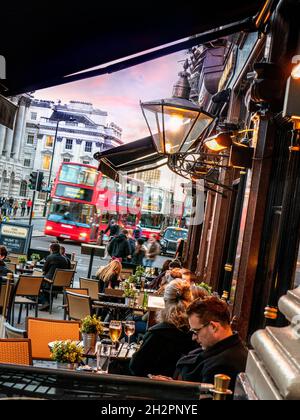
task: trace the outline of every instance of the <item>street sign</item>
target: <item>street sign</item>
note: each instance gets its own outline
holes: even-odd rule
[[[31,240],[33,226],[13,223],[1,223],[0,228],[0,244],[5,246],[9,252],[13,253],[22,254],[27,254],[28,250]]]

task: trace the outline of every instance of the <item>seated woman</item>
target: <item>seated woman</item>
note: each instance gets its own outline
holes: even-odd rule
[[[98,270],[96,274],[96,278],[99,282],[99,291],[100,293],[104,293],[105,288],[114,288],[118,286],[120,281],[120,274],[122,270],[122,265],[119,260],[112,260],[107,266],[101,267]]]
[[[171,376],[175,370],[176,364],[180,357],[195,349],[195,344],[192,340],[192,336],[189,331],[188,320],[186,313],[187,306],[191,303],[192,299],[191,293],[188,285],[181,280],[174,280],[167,285],[164,295],[165,305],[165,309],[159,312],[158,319],[159,323],[150,328],[144,336],[143,343],[140,348],[133,356],[129,367],[132,374],[138,376],[146,376],[149,374],[159,374],[167,376]]]

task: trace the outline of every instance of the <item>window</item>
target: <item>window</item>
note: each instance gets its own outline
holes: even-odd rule
[[[70,158],[63,158],[63,162],[70,162]]]
[[[89,168],[74,164],[70,164],[68,165],[63,165],[60,172],[59,177],[60,181],[73,183],[80,184],[84,184],[90,186],[94,186],[97,180],[98,172],[95,168]]]
[[[31,112],[31,120],[36,120],[37,118],[37,113],[35,112]]]
[[[26,158],[24,160],[24,167],[30,167],[31,161],[30,159]]]
[[[26,181],[22,181],[20,187],[20,196],[22,197],[26,197],[27,189],[27,183]]]
[[[43,169],[48,170],[49,170],[51,161],[51,156],[49,155],[45,155],[43,158]]]
[[[66,142],[65,149],[70,150],[72,150],[73,144],[73,140],[71,139],[66,139]]]
[[[34,143],[34,135],[32,134],[28,134],[27,139],[27,144],[33,145]]]
[[[92,142],[87,141],[85,144],[85,152],[92,152]]]
[[[53,143],[54,139],[53,136],[51,136],[47,135],[46,138],[46,147],[51,147],[51,148],[53,147]]]

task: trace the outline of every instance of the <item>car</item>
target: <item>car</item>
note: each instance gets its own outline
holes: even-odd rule
[[[170,227],[166,228],[162,235],[160,242],[161,250],[161,254],[164,255],[170,254],[171,255],[175,255],[176,253],[177,247],[180,239],[182,239],[186,240],[188,236],[188,230],[186,229],[181,228],[177,227]]]

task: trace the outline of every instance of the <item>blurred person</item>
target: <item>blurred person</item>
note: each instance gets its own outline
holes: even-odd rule
[[[21,217],[24,217],[25,216],[26,206],[26,200],[23,199],[21,203]]]
[[[128,230],[127,238],[130,250],[130,259],[131,259],[135,251],[136,245],[136,241],[133,236],[133,232],[132,230]]]
[[[107,227],[105,231],[104,230],[104,234],[107,234],[109,230],[110,234],[109,237],[114,237],[118,236],[120,232],[120,228],[119,226],[114,219],[110,219],[112,220],[109,222]]]
[[[146,249],[144,245],[144,241],[141,239],[137,239],[135,250],[132,256],[132,264],[133,264],[137,266],[142,266],[146,253]]]
[[[164,295],[165,308],[159,312],[157,319],[159,323],[150,328],[144,336],[142,344],[140,348],[132,357],[129,368],[132,374],[138,376],[146,376],[149,374],[154,374],[172,375],[175,369],[177,362],[181,356],[188,353],[195,348],[188,325],[188,318],[186,312],[187,306],[191,303],[192,299],[191,293],[188,285],[180,280],[175,280],[167,285]]]
[[[149,238],[145,245],[146,249],[146,255],[145,259],[144,264],[147,267],[153,267],[156,258],[160,253],[160,246],[158,242],[155,234],[151,234]]]
[[[207,298],[209,295],[208,291],[202,287],[198,286],[194,284],[189,286],[192,294],[193,300],[199,299],[197,298],[203,299]]]
[[[0,245],[0,287],[1,285],[3,276],[7,276],[7,274],[12,272],[13,271],[9,270],[5,263],[5,259],[7,258],[8,252],[6,247],[2,245]]]
[[[126,259],[131,256],[130,251],[130,247],[127,239],[128,231],[124,229],[123,229],[120,235],[119,235],[112,239],[108,246],[107,251],[110,256],[114,258],[118,258],[122,259],[122,261]]]
[[[140,224],[136,225],[136,227],[133,232],[133,235],[136,240],[140,239],[142,235],[142,230],[140,225],[138,225]]]
[[[19,206],[18,200],[16,200],[18,199],[14,200],[13,207],[13,217],[16,217]]]
[[[166,287],[170,282],[176,279],[182,281],[182,276],[181,269],[179,268],[174,268],[168,271],[170,272],[165,276],[166,281],[163,283],[161,285],[157,291],[155,293],[158,295],[163,295]]]
[[[100,267],[96,273],[96,279],[98,280],[99,284],[99,291],[100,293],[104,293],[105,288],[113,288],[118,287],[121,280],[120,275],[122,270],[122,266],[121,262],[117,260],[113,260],[107,265],[103,267]]]
[[[29,216],[31,209],[32,205],[32,201],[29,197],[26,203],[27,211],[27,216]]]
[[[169,271],[170,265],[172,262],[172,260],[166,260],[163,265],[162,268],[161,273],[154,279],[150,282],[148,284],[148,288],[151,289],[158,289],[160,286],[163,281],[164,283],[164,278],[167,272]]]

